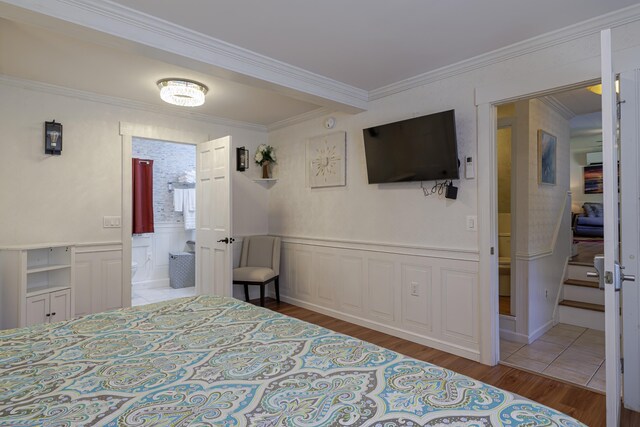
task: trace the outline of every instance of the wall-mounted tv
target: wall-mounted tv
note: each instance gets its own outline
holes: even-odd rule
[[[442,112],[368,128],[363,130],[368,178],[369,184],[411,181],[425,181],[455,179],[459,179],[459,167],[454,109]]]

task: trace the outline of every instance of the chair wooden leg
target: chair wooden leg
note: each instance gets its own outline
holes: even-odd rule
[[[249,294],[248,285],[246,284],[244,284],[244,288],[245,298],[246,302],[249,302]]]
[[[275,281],[275,285],[276,299],[279,304],[280,301],[279,284],[279,277],[276,277]]]
[[[260,303],[261,307],[264,307],[265,293],[265,284],[263,283],[261,284],[260,285]]]

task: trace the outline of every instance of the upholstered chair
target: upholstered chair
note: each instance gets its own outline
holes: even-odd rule
[[[239,268],[233,269],[233,284],[244,285],[245,298],[248,303],[249,299],[248,285],[256,285],[260,286],[260,305],[264,307],[265,287],[269,283],[274,282],[277,302],[280,302],[279,291],[279,274],[281,241],[279,237],[269,236],[248,236],[244,238],[243,243],[240,264]]]

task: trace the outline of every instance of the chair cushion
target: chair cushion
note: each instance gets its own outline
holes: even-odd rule
[[[242,267],[233,269],[233,281],[246,282],[264,282],[272,278],[276,275],[273,269],[263,267]]]
[[[604,219],[602,216],[598,217],[585,217],[581,216],[577,218],[576,225],[579,226],[591,226],[602,227],[604,223]]]

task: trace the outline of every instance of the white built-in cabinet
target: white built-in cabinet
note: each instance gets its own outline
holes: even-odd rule
[[[26,324],[23,326],[30,326],[38,324],[66,320],[71,317],[71,293],[70,289],[41,293],[26,297]]]
[[[75,245],[59,245],[35,246],[4,248],[0,249],[0,328],[6,329],[65,320],[74,316],[75,250]]]

